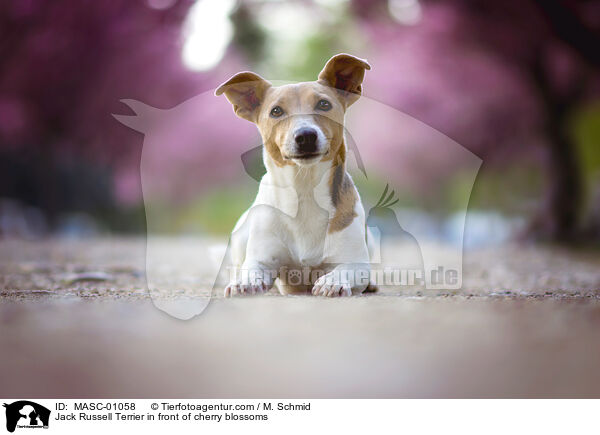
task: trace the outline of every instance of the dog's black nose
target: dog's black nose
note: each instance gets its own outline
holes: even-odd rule
[[[312,128],[302,128],[297,131],[295,137],[295,141],[298,147],[298,151],[302,153],[314,153],[317,149],[317,132]]]

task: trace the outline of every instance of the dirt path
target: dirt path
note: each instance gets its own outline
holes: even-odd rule
[[[334,300],[304,296],[283,297],[273,293],[260,297],[226,300],[216,297],[200,317],[187,322],[174,319],[154,308],[144,289],[144,241],[139,239],[108,239],[83,241],[51,240],[39,243],[0,242],[0,384],[5,397],[307,397],[600,397],[600,255],[596,253],[574,253],[566,250],[510,246],[466,255],[463,291],[384,290],[374,295]]]

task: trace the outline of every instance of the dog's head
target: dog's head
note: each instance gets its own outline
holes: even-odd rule
[[[317,81],[293,84],[276,87],[255,73],[249,72],[242,72],[235,75],[216,90],[216,95],[224,94],[231,103],[237,116],[255,123],[260,131],[266,149],[269,155],[278,166],[292,165],[307,166],[323,160],[336,160],[345,158],[343,143],[344,116],[346,109],[360,97],[365,70],[369,70],[370,66],[366,61],[347,54],[338,54],[329,60],[319,75]]]

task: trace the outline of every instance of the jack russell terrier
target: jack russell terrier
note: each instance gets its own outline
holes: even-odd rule
[[[267,172],[263,177],[254,203],[240,218],[231,235],[231,257],[235,276],[225,290],[225,296],[260,294],[276,286],[282,294],[305,292],[328,297],[352,295],[375,289],[369,284],[370,266],[366,236],[365,213],[357,190],[345,167],[347,148],[344,136],[344,120],[346,109],[360,98],[364,73],[371,68],[366,61],[347,54],[338,54],[329,60],[315,81],[276,87],[255,73],[240,71],[216,90],[215,95],[225,94],[237,116],[255,123],[263,139],[263,159]],[[298,279],[301,270],[304,278]]]

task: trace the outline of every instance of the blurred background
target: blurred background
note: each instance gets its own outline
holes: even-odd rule
[[[367,59],[373,67],[364,82],[364,95],[423,122],[472,152],[483,161],[470,200],[474,244],[517,237],[534,240],[597,244],[600,232],[600,1],[523,0],[506,2],[410,0],[301,0],[296,1],[174,0],[116,0],[111,2],[22,0],[0,3],[0,236],[34,239],[50,235],[85,237],[112,234],[143,234],[146,229],[140,169],[144,136],[116,121],[111,114],[134,114],[120,100],[131,99],[165,111],[212,90],[240,70],[252,70],[269,79],[314,80],[328,58],[341,51]],[[239,156],[261,144],[253,126],[235,118],[225,98],[194,99],[199,119],[214,114],[202,124],[203,143],[186,140],[172,147],[189,162],[210,161],[210,170],[194,170],[186,188],[166,192],[182,203],[176,219],[169,219],[167,230],[191,229],[212,234],[227,234],[256,191],[244,170],[231,169],[232,158],[241,164]],[[393,146],[396,133],[359,146],[362,157],[386,155],[384,161],[403,162],[379,178],[376,171],[357,181],[369,204],[375,204],[386,182],[410,185],[412,176],[438,170],[440,160],[445,166],[444,183],[398,191],[399,208],[434,220],[439,227],[451,225],[461,202],[452,199],[468,197],[472,186],[461,170],[460,163],[441,155],[433,163],[419,154],[419,147],[405,149]],[[177,160],[157,160],[165,174],[179,172]]]
[[[600,397],[600,250],[586,249],[600,244],[600,1],[542,0],[302,0],[294,1],[222,0],[0,1],[0,331],[0,384],[7,397],[46,397]],[[251,70],[270,80],[313,81],[327,60],[342,51],[368,60],[373,68],[365,75],[364,96],[348,110],[349,167],[369,213],[389,183],[399,201],[393,209],[407,232],[426,234],[436,241],[419,245],[443,257],[445,243],[452,242],[462,262],[462,228],[470,251],[465,256],[462,289],[383,288],[368,297],[339,299],[275,297],[222,299],[222,287],[213,292],[214,300],[194,322],[181,322],[154,308],[148,296],[153,271],[164,271],[169,280],[152,297],[156,305],[203,299],[212,289],[169,267],[206,264],[210,243],[221,244],[256,193],[258,134],[253,125],[236,117],[226,98],[213,96],[214,89],[239,71]],[[146,234],[164,233],[196,237],[164,237],[168,249],[181,241],[191,250],[169,249],[161,267],[147,267],[154,251]],[[516,239],[537,243],[506,243]]]

